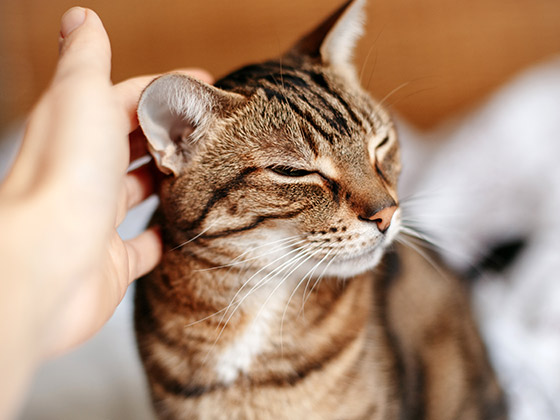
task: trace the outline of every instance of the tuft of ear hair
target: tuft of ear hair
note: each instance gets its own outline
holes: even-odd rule
[[[328,66],[342,74],[356,74],[352,61],[354,52],[357,42],[364,32],[365,15],[364,8],[366,0],[349,0],[327,18],[312,31],[305,36],[289,51],[287,55],[303,55],[318,60],[323,66]]]
[[[224,91],[215,87],[183,74],[176,73],[162,76],[151,82],[142,93],[138,106],[137,114],[140,125],[148,141],[148,146],[157,166],[163,173],[178,176],[186,164],[197,145],[198,141],[212,123],[217,119],[225,116],[247,99],[241,95]]]

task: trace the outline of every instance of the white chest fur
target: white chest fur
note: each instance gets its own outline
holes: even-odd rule
[[[216,357],[215,370],[219,380],[226,384],[232,383],[241,375],[248,373],[255,358],[270,346],[270,338],[275,329],[280,330],[281,319],[292,289],[293,282],[284,280],[281,284],[275,282],[254,293],[244,307],[243,310],[252,314],[252,318],[243,332]]]

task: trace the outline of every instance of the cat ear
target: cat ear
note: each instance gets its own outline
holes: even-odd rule
[[[343,70],[353,68],[352,61],[354,49],[358,40],[364,32],[363,25],[364,27],[365,15],[364,8],[365,0],[350,0],[343,5],[311,32],[300,40],[293,49],[292,53],[309,56],[320,60],[324,65]]]
[[[148,141],[148,147],[158,167],[163,173],[176,175],[180,174],[192,153],[211,124],[219,118],[226,116],[245,100],[244,96],[221,90],[191,77],[181,74],[169,74],[160,77],[151,82],[142,93],[139,103],[137,112],[140,125]]]

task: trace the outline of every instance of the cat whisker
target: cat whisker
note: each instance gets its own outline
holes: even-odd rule
[[[306,289],[309,282],[309,280],[313,274],[315,270],[322,262],[331,251],[329,251],[326,256],[316,263],[302,278],[298,283],[292,292],[285,306],[282,317],[280,330],[281,342],[282,343],[283,332],[283,328],[285,317],[291,301],[293,297],[303,282],[307,280]],[[318,249],[310,256],[313,257],[322,250]],[[305,296],[305,289],[303,294]]]
[[[187,328],[192,326],[203,322],[227,310],[227,307],[225,307],[213,313],[212,314],[187,324],[183,326],[183,328]]]
[[[453,249],[453,247],[445,246],[438,241],[435,237],[424,232],[421,232],[417,229],[415,229],[408,225],[406,225],[400,230],[403,234],[408,236],[409,240],[415,240],[420,241],[415,244],[419,246],[429,247],[433,251],[440,253],[444,251],[450,254],[454,254],[454,255],[462,260],[472,269],[476,269],[476,267],[470,262],[470,258],[460,254],[459,252]]]
[[[279,84],[275,77],[275,74],[271,71],[270,75],[276,86],[276,87],[280,88],[279,92],[283,97],[283,98],[287,100],[285,93],[285,88],[283,74],[282,60],[281,58],[279,62],[280,68],[280,75],[281,83]]]
[[[191,323],[185,325],[184,327],[186,328],[204,321],[213,317],[223,312],[225,312],[218,324],[221,324],[228,310],[234,305],[239,302],[236,298],[240,293],[243,288],[257,275],[262,271],[279,261],[287,255],[284,255],[263,267],[247,280],[245,281],[241,287],[236,293],[228,305],[212,314]]]
[[[299,267],[312,258],[314,254],[308,254],[304,252],[301,256],[298,261],[296,261],[293,268],[282,278],[278,284],[272,291],[263,304],[262,304],[260,309],[255,318],[256,319],[258,318],[264,308],[275,292],[279,289],[286,279],[290,277]],[[321,250],[316,250],[317,253]]]
[[[274,260],[258,270],[248,279],[247,279],[236,293],[227,307],[231,307],[234,302],[237,302],[237,306],[234,308],[233,312],[235,312],[238,308],[249,295],[260,288],[267,281],[271,275],[275,275],[283,270],[287,265],[291,264],[294,259],[298,257],[297,255],[305,246],[300,247],[296,248]],[[289,259],[289,260],[282,263],[277,267],[268,273],[253,286],[249,291],[241,300],[237,301],[236,300],[239,295],[247,284],[248,284],[259,274],[264,271],[271,266],[275,264],[285,258],[292,254],[296,254],[296,256]],[[224,313],[224,317],[220,321],[221,324],[226,315]],[[230,316],[227,320],[231,319],[231,314]]]
[[[443,248],[439,245],[427,239],[422,235],[418,234],[414,231],[408,228],[403,228],[401,231],[403,235],[406,235],[408,240],[420,247],[425,247],[432,251],[436,252],[440,252]]]
[[[409,225],[403,224],[400,232],[411,237],[417,238],[417,239],[422,241],[431,246],[434,250],[439,251],[444,248],[436,242],[435,243],[435,238],[430,237],[430,235],[426,234],[415,229]]]
[[[327,253],[319,262],[313,269],[308,279],[309,280],[304,290],[302,301],[302,309],[299,311],[303,310],[303,307],[306,301],[309,299],[311,291],[312,291],[315,285],[319,282],[323,275],[325,270],[318,276],[313,285],[309,293],[307,293],[308,285],[309,287],[309,282],[311,279],[315,271],[324,261],[328,259],[331,254],[333,253],[334,249],[330,249]]]
[[[223,312],[228,310],[232,305],[238,302],[236,299],[239,293],[240,289],[229,304],[223,308],[217,311],[212,314],[198,320],[185,325],[185,328],[192,326],[211,318]],[[282,240],[290,240],[294,238],[302,236],[303,235],[297,235],[290,238],[286,238]],[[263,245],[255,248],[260,248],[267,245]],[[280,259],[276,259],[273,263],[279,260]],[[281,250],[282,248],[279,247],[277,248]],[[222,266],[227,268],[227,265]],[[287,249],[290,247],[283,247]],[[279,243],[280,241],[274,241]],[[291,243],[290,246],[294,246]],[[197,271],[203,271],[202,269]],[[251,278],[247,281],[249,281],[253,278]],[[220,322],[224,320],[222,319]],[[220,267],[215,267],[218,268]],[[243,289],[243,284],[242,287]]]
[[[370,53],[376,45],[379,38],[384,31],[387,23],[384,23],[377,35],[375,39],[374,39],[363,64],[359,79],[362,80],[362,74],[365,69],[366,65],[369,60]],[[366,90],[370,89],[371,82],[375,73],[377,66],[378,52],[376,51],[375,57],[371,72],[369,76],[368,81],[366,85]]]
[[[316,250],[313,254],[305,255],[299,263],[288,273],[284,276],[270,294],[262,305],[255,319],[259,317],[262,311],[274,294],[284,283],[290,276],[294,272],[305,263],[311,259],[320,250]],[[283,324],[286,311],[293,296],[297,290],[304,280],[305,275],[297,284],[285,305],[281,322],[280,331],[281,354],[283,355]]]
[[[258,260],[265,256],[273,254],[284,249],[287,249],[291,246],[297,245],[305,241],[303,240],[296,240],[304,235],[298,235],[288,239],[284,238],[284,239],[261,245],[254,248],[249,249],[245,251],[229,263],[221,265],[208,268],[195,270],[195,272],[200,272],[211,271],[243,264],[249,261]],[[269,246],[276,243],[281,243],[281,245],[275,247],[262,254],[257,255],[243,260],[238,260],[248,254],[253,252],[258,249]]]
[[[384,105],[387,107],[392,107],[399,103],[399,102],[418,94],[428,91],[434,90],[436,88],[434,87],[425,87],[427,88],[418,89],[403,96],[401,96],[397,98],[392,102],[386,102]]]
[[[279,62],[280,71],[280,75],[282,87],[283,90],[285,90],[284,80],[283,75],[283,56],[281,56]]]
[[[422,248],[422,247],[405,238],[401,236],[394,239],[398,242],[408,247],[413,250],[428,262],[441,277],[448,280],[447,274],[443,272],[439,266]]]
[[[374,59],[374,63],[373,66],[372,71],[368,79],[367,86],[366,84],[366,89],[370,90],[371,83],[373,79],[374,74],[377,67],[378,56],[378,52],[376,51]]]
[[[403,219],[403,225],[409,230],[406,232],[410,236],[414,236],[433,245],[439,253],[444,252],[449,255],[452,255],[464,263],[472,270],[477,270],[476,266],[473,262],[473,257],[478,260],[482,260],[487,256],[479,247],[477,242],[460,230],[452,230],[451,232],[457,236],[463,243],[467,245],[472,253],[472,255],[465,255],[458,251],[455,242],[450,240],[442,239],[449,236],[451,227],[447,228],[445,233],[443,231],[441,236],[423,220],[421,219],[414,221]]]
[[[325,275],[330,265],[335,261],[337,257],[343,251],[341,250],[337,250],[325,267],[314,283],[312,287],[307,295],[307,297],[304,297],[300,311],[300,315],[304,313],[304,310],[305,304],[310,297],[314,289],[319,283]]]
[[[281,354],[283,354],[283,328],[285,317],[291,301],[295,295],[295,294],[303,282],[307,279],[307,284],[302,297],[305,297],[305,291],[307,287],[309,280],[318,266],[327,258],[332,251],[332,249],[327,252],[327,254],[323,258],[314,265],[298,283],[292,292],[285,306],[281,320],[280,331],[281,350]],[[310,256],[310,258],[314,257],[315,255],[321,251],[321,247],[313,252]]]
[[[230,321],[240,307],[247,298],[256,290],[266,284],[276,276],[296,262],[302,257],[297,255],[288,261],[281,264],[280,266],[273,270],[255,284],[243,298],[239,300],[239,301],[227,319],[224,323],[218,334],[211,347],[204,358],[203,363],[206,363],[207,359],[218,342]],[[245,286],[250,280],[249,281],[244,282]],[[223,317],[220,322],[221,324],[223,321]],[[239,291],[235,294],[238,295]]]
[[[217,224],[217,221],[216,221],[206,228],[190,239],[184,242],[169,250],[169,252],[175,251],[176,250],[194,241],[195,241]]]
[[[363,79],[362,81],[364,71],[368,64],[371,53],[372,53],[375,46],[375,42],[372,42],[365,57],[365,58],[360,70],[359,77],[360,83],[363,84]],[[376,55],[376,59],[375,59],[373,68],[369,78],[368,82],[372,80],[371,79],[375,70],[377,58],[377,53]],[[365,89],[369,89],[369,85],[365,87],[367,88]]]
[[[431,208],[428,213],[424,208],[425,206],[420,203],[415,203],[402,206],[403,216],[410,219],[415,219],[423,223],[425,219],[444,219],[452,217],[457,217],[457,214],[461,214],[468,215],[468,211],[466,209],[464,213],[461,213],[455,210],[452,214],[449,211],[445,212],[436,212]]]
[[[300,260],[295,262],[295,267],[283,277],[269,295],[261,307],[255,318],[255,320],[259,317],[262,311],[265,307],[274,294],[295,271],[322,250],[322,244],[314,247],[313,253],[309,254],[308,251],[303,250]],[[285,306],[282,318],[281,325],[280,333],[281,343],[281,351],[283,354],[283,347],[282,334],[284,318],[288,307],[290,302],[298,288],[305,280],[307,273],[298,283],[291,294]]]
[[[296,248],[287,253],[282,255],[278,258],[267,264],[254,273],[249,279],[245,281],[238,291],[237,291],[232,299],[233,303],[237,297],[248,283],[259,274],[271,266],[292,254],[296,254],[304,248],[304,246],[300,247]],[[282,267],[287,262],[285,262],[271,272],[272,273]],[[263,278],[257,282],[257,286],[262,282]],[[220,324],[223,320],[223,317],[220,321]],[[227,307],[231,306],[231,302]]]
[[[428,202],[432,199],[439,196],[446,195],[445,191],[424,191],[420,192],[416,192],[412,194],[405,196],[400,196],[400,207],[407,207],[411,204],[420,201]]]
[[[379,109],[383,107],[385,103],[385,101],[391,97],[391,96],[410,84],[411,82],[409,81],[407,82],[401,83],[400,85],[393,89],[387,94],[378,102],[377,107]]]

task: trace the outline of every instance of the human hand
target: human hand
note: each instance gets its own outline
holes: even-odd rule
[[[154,76],[138,77],[113,86],[110,80],[110,47],[108,37],[98,16],[92,10],[73,8],[64,15],[61,24],[60,58],[52,83],[31,113],[20,152],[10,173],[0,188],[0,244],[2,291],[0,295],[0,333],[3,340],[0,367],[6,382],[5,369],[14,370],[9,358],[22,360],[21,373],[12,375],[18,378],[46,357],[65,351],[93,335],[110,317],[132,281],[151,270],[162,256],[158,232],[152,227],[130,241],[123,241],[115,231],[128,211],[154,191],[149,164],[127,174],[129,163],[145,151],[144,139],[136,132],[129,136],[137,127],[136,106],[140,93]],[[210,83],[212,79],[205,71],[193,70],[186,73]]]

